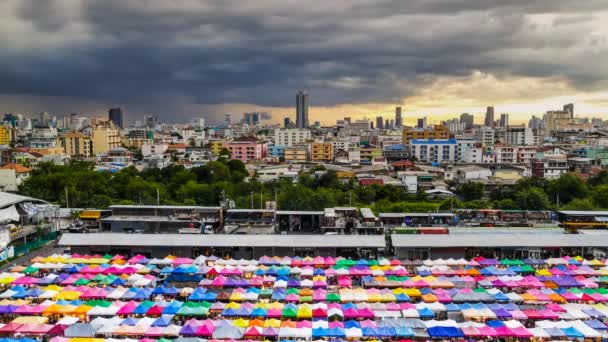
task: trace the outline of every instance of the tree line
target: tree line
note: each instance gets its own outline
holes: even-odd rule
[[[342,181],[334,171],[302,173],[295,183],[288,179],[282,179],[269,182],[260,182],[254,174],[251,178],[242,161],[221,159],[199,167],[188,169],[176,164],[162,169],[150,169],[139,172],[133,167],[125,168],[117,172],[95,171],[93,163],[73,162],[69,165],[41,164],[20,187],[21,194],[46,200],[57,205],[79,208],[105,208],[113,204],[156,204],[218,206],[221,201],[229,199],[235,202],[237,208],[261,208],[266,201],[276,201],[280,210],[322,210],[329,207],[345,206],[369,207],[376,212],[428,212],[461,208],[479,209],[484,208],[542,210],[559,208],[584,210],[608,208],[608,171],[602,171],[597,176],[584,180],[573,174],[566,174],[555,180],[525,178],[512,185],[487,189],[480,183],[451,184],[457,198],[433,198],[422,192],[410,195],[405,188],[389,185],[360,186],[355,180]]]

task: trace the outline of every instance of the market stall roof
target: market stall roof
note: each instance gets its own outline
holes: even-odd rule
[[[218,234],[196,235],[168,234],[140,234],[106,233],[76,234],[69,233],[62,235],[59,244],[63,246],[167,246],[175,247],[182,246],[233,247],[272,247],[276,246],[298,248],[309,248],[321,246],[340,248],[358,247],[369,248],[385,248],[384,236],[380,235],[248,235],[245,240],[241,235]]]
[[[418,235],[409,235],[395,234],[391,235],[393,246],[398,248],[409,247],[443,248],[452,247],[604,247],[608,245],[608,234],[589,235],[581,234],[546,233],[530,234],[522,233],[504,234],[481,233],[477,234],[458,234],[426,235],[422,234]]]
[[[23,202],[27,202],[48,203],[44,201],[43,200],[37,199],[31,197],[23,196],[11,193],[5,192],[0,192],[0,208],[2,208],[15,204]]]

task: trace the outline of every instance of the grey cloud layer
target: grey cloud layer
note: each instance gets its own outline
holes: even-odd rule
[[[314,92],[314,104],[331,105],[344,103],[395,102],[429,82],[443,76],[468,75],[475,70],[507,76],[563,77],[580,89],[602,87],[606,73],[607,42],[605,37],[591,34],[593,20],[608,8],[607,1],[586,0],[574,3],[568,0],[512,1],[469,0],[351,1],[268,1],[66,0],[6,0],[0,7],[0,78],[0,93],[79,97],[117,103],[156,104],[172,101],[211,104],[236,102],[272,106],[292,105],[294,92],[300,87]]]

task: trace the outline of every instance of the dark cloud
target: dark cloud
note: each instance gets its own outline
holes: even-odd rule
[[[269,106],[291,106],[296,90],[302,88],[310,91],[313,104],[332,105],[348,103],[395,102],[443,76],[466,76],[477,70],[498,75],[546,77],[563,77],[581,89],[602,88],[605,77],[606,42],[602,35],[591,35],[592,26],[608,7],[606,1],[587,0],[574,5],[568,0],[511,1],[469,0],[283,1],[265,0],[252,1],[80,0],[6,0],[0,7],[0,42],[3,47],[0,53],[0,94],[13,94],[81,98],[104,103],[127,104],[142,111],[170,111],[170,106],[181,105],[180,111],[196,106],[238,102]]]

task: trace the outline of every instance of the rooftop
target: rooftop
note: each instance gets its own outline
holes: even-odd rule
[[[25,173],[33,171],[29,168],[20,164],[12,163],[8,163],[0,167],[0,169],[11,169],[15,170],[16,173]]]
[[[31,202],[46,203],[45,201],[25,196],[23,196],[11,193],[4,192],[0,192],[0,208],[4,208],[9,206],[15,204],[22,202]]]
[[[439,145],[444,144],[457,144],[457,143],[456,139],[452,138],[448,139],[414,139],[410,140],[411,144],[435,144]]]
[[[134,234],[112,233],[70,234],[62,234],[59,244],[63,246],[133,246],[152,247],[156,246],[181,247],[203,246],[208,247],[280,247],[303,248],[325,247],[346,248],[352,247],[385,248],[385,237],[381,235],[247,235],[245,239],[242,235],[216,234],[203,235],[199,234]]]
[[[174,210],[220,210],[222,207],[213,207],[191,206],[182,206],[160,205],[112,205],[108,207],[111,209],[157,209],[161,210],[163,209]]]
[[[574,234],[552,233],[523,233],[501,234],[486,233],[470,234],[428,235],[395,234],[391,235],[392,242],[394,247],[429,248],[474,247],[581,247],[604,247],[608,245],[608,234],[589,235],[583,234]]]

